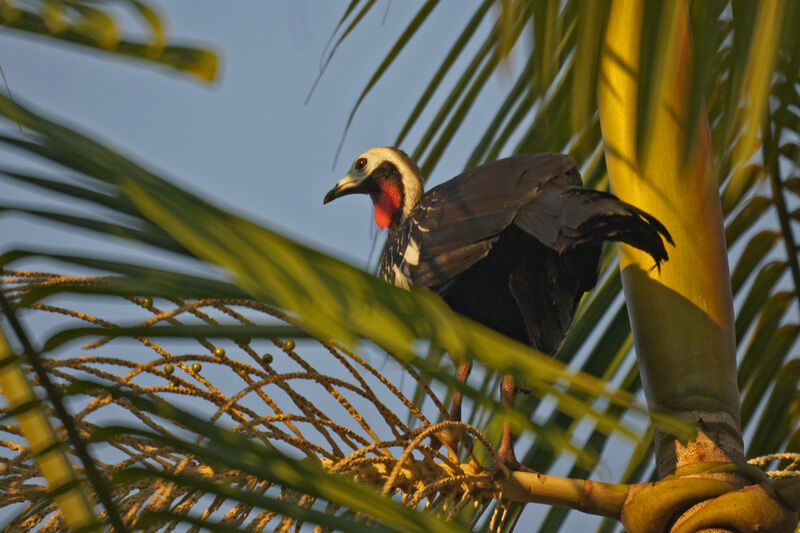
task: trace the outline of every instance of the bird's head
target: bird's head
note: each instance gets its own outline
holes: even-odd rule
[[[342,196],[358,193],[369,194],[375,207],[375,220],[380,228],[396,228],[407,218],[422,196],[423,188],[420,170],[407,154],[398,149],[390,147],[380,147],[366,151],[355,159],[347,175],[336,184],[325,196],[324,204]]]

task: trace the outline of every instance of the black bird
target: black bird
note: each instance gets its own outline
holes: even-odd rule
[[[573,158],[560,154],[535,154],[510,157],[469,170],[423,194],[423,183],[419,167],[402,151],[391,147],[373,148],[358,157],[345,177],[325,196],[324,203],[355,192],[369,194],[374,204],[376,223],[390,230],[379,270],[384,280],[402,288],[423,284],[439,294],[454,310],[546,354],[555,354],[566,333],[582,295],[596,285],[601,248],[604,241],[622,241],[652,255],[656,267],[669,258],[662,239],[672,243],[671,235],[656,218],[606,192],[584,189]],[[530,470],[515,459],[510,424],[506,423],[497,457],[509,468]],[[512,375],[504,376],[500,397],[505,405],[513,406],[516,390]],[[460,420],[461,395],[455,394],[450,412],[451,419]],[[458,378],[463,381],[469,376],[470,364],[459,365]],[[451,434],[439,439],[454,448],[459,438]]]

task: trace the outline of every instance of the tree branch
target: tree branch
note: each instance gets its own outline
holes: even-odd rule
[[[540,503],[565,507],[591,514],[619,519],[624,504],[633,485],[603,483],[590,480],[564,478],[550,475],[518,472],[513,472],[510,479],[496,482],[496,486],[502,494],[502,498],[521,503]]]

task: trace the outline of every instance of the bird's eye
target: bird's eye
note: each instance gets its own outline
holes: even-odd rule
[[[355,162],[355,167],[357,170],[361,170],[366,166],[367,162],[366,158],[360,158]]]

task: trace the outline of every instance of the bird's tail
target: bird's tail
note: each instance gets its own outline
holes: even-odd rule
[[[661,222],[651,215],[623,201],[609,193],[572,186],[571,187],[552,189],[539,195],[531,204],[530,208],[519,214],[515,222],[520,228],[562,253],[586,245],[599,245],[604,241],[618,241],[626,243],[651,255],[657,268],[669,258],[664,241],[674,245],[671,235]]]
[[[619,241],[632,246],[649,254],[655,262],[655,267],[659,269],[662,261],[669,260],[664,241],[674,246],[672,238],[665,226],[653,216],[621,200],[612,194],[599,191],[575,188],[567,193],[568,199],[565,208],[571,212],[570,217],[576,217],[578,222],[578,231],[586,238],[599,241]]]

